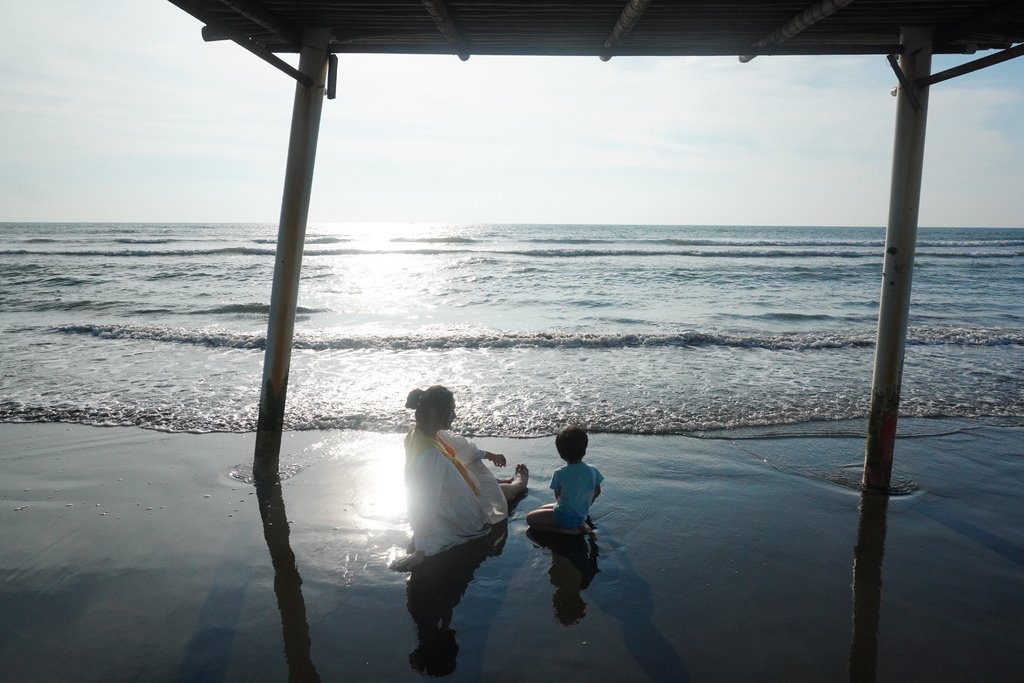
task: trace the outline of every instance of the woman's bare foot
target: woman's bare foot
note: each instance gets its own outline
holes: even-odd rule
[[[520,497],[527,489],[529,478],[529,472],[525,464],[516,465],[514,474],[509,483],[498,483],[507,501],[511,503]]]
[[[425,558],[421,551],[417,551],[401,558],[397,559],[390,563],[389,568],[395,571],[402,572],[406,572],[410,571],[416,566],[423,562]]]

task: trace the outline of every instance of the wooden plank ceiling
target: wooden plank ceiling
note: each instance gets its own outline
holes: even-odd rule
[[[169,0],[204,23],[206,39],[232,38],[274,52],[296,52],[306,28],[332,28],[331,51],[341,53],[377,53],[487,55],[650,55],[887,54],[898,52],[900,26],[932,26],[936,53],[969,53],[979,49],[1007,48],[1024,40],[1024,0],[553,0]]]

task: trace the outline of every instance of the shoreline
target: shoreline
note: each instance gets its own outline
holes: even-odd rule
[[[494,538],[463,584],[434,591],[450,614],[457,648],[453,680],[549,678],[569,670],[604,674],[608,678],[815,680],[846,679],[855,671],[883,679],[1006,679],[1024,666],[1024,490],[1024,430],[967,419],[947,421],[962,428],[898,440],[895,473],[915,484],[908,496],[864,496],[829,477],[858,469],[863,437],[791,433],[756,439],[595,433],[587,460],[601,469],[609,486],[593,509],[598,548],[556,547],[525,535],[525,513],[551,499],[546,483],[558,462],[547,438],[478,438],[479,445],[531,466],[531,489],[510,516],[504,538]],[[322,680],[419,680],[408,656],[424,647],[416,585],[385,567],[407,544],[398,435],[361,432],[286,432],[281,462],[302,465],[262,502],[272,524],[263,526],[259,491],[228,475],[251,461],[253,434],[175,434],[137,428],[0,423],[0,633],[0,679],[16,681],[200,678],[281,680],[315,670]]]

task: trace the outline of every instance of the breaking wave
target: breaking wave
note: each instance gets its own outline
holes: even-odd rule
[[[676,333],[624,333],[504,332],[437,335],[391,335],[371,336],[321,335],[296,335],[292,348],[317,351],[340,350],[367,350],[390,351],[468,349],[592,349],[721,347],[793,351],[874,347],[875,331],[856,333],[828,333],[754,334],[746,335],[688,331]],[[232,332],[149,326],[119,325],[67,325],[50,328],[53,333],[91,336],[99,339],[152,341],[240,349],[264,349],[266,340],[263,335]],[[1024,329],[926,328],[910,329],[907,340],[908,345],[990,346],[1024,345]],[[316,309],[299,309],[300,313],[313,313]],[[243,309],[261,305],[244,305]]]

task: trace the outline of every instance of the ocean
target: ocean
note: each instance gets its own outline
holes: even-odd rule
[[[884,237],[881,227],[686,226],[445,224],[313,224],[307,231],[285,427],[395,432],[407,429],[411,415],[403,406],[408,390],[441,382],[454,390],[458,405],[458,429],[477,436],[529,437],[550,434],[573,421],[595,432],[698,435],[735,428],[846,429],[868,411]],[[128,425],[175,432],[249,432],[255,428],[277,228],[270,224],[0,223],[0,332],[0,421]],[[900,414],[920,418],[978,418],[1008,426],[1024,425],[1024,230],[921,228],[919,233]]]

